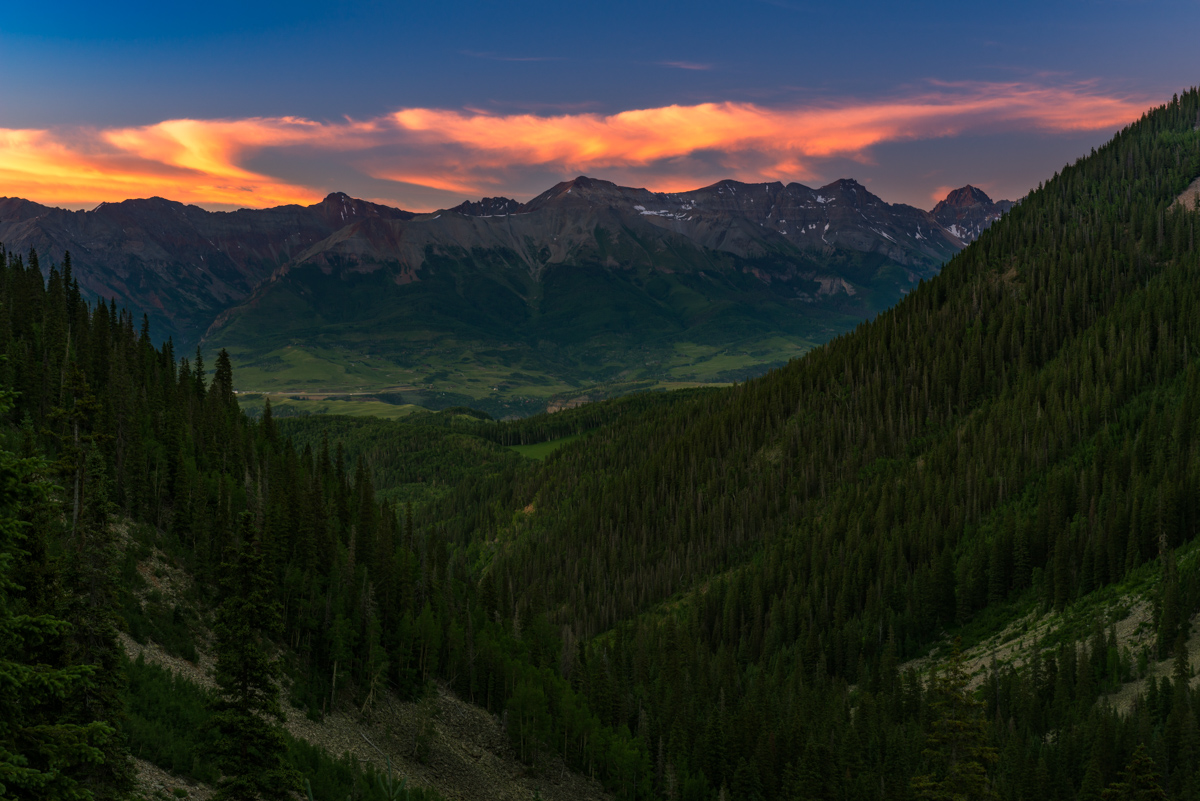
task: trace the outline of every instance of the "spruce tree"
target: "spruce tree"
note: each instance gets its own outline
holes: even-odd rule
[[[214,627],[216,662],[213,672],[218,691],[211,722],[215,737],[212,748],[215,763],[223,773],[215,797],[219,801],[256,801],[260,799],[288,799],[301,788],[299,773],[285,763],[286,744],[279,725],[284,720],[277,683],[281,674],[280,663],[269,655],[270,639],[281,630],[280,604],[275,600],[272,580],[255,537],[251,513],[242,514],[240,541],[231,546],[230,560],[223,567],[226,595],[217,613]]]
[[[1157,769],[1144,744],[1139,744],[1119,780],[1111,784],[1102,794],[1105,801],[1166,801],[1167,795],[1161,786]]]
[[[62,616],[73,626],[65,644],[67,664],[93,665],[97,669],[93,679],[83,689],[72,716],[73,721],[103,720],[119,727],[123,720],[126,677],[117,633],[121,624],[118,599],[116,538],[110,526],[110,506],[104,462],[98,450],[92,449],[86,456],[81,516],[73,541],[68,543],[63,574],[66,594]],[[84,783],[97,799],[124,798],[134,786],[134,769],[121,734],[107,740],[101,747],[103,761],[88,767]]]
[[[39,663],[38,654],[60,652],[71,627],[65,621],[47,614],[31,614],[18,607],[17,596],[23,589],[14,579],[14,565],[23,556],[22,545],[25,537],[22,511],[34,501],[34,495],[45,492],[45,484],[35,477],[47,469],[44,461],[20,457],[0,448],[0,798],[57,799],[91,799],[91,793],[80,783],[80,771],[104,758],[102,750],[113,735],[113,728],[103,721],[65,722],[62,713],[76,705],[81,692],[89,686],[95,670],[91,665],[62,666]],[[0,415],[11,409],[11,393],[0,392]]]
[[[929,690],[932,718],[923,754],[928,772],[912,777],[911,786],[916,798],[931,801],[965,801],[969,799],[993,799],[997,797],[988,780],[987,768],[998,759],[997,750],[988,743],[987,724],[982,713],[982,704],[971,696],[967,688],[968,680],[958,642],[949,663],[933,676]]]

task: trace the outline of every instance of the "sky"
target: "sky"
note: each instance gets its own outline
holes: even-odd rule
[[[1200,83],[1200,0],[1076,0],[982,3],[767,0],[600,2],[253,2],[157,3],[7,3],[0,31],[0,194],[73,209],[153,194],[217,210],[314,202],[333,191],[422,212],[489,195],[528,199],[558,182],[582,174],[665,192],[697,188],[722,179],[799,182],[815,188],[840,178],[855,178],[885,200],[929,208],[952,188],[971,183],[997,199],[1018,197],[1175,93]]]

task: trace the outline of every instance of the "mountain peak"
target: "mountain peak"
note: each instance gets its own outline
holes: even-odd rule
[[[519,213],[524,207],[519,201],[505,197],[500,196],[496,197],[485,197],[478,201],[465,201],[447,210],[473,217],[481,217],[502,216]]]
[[[567,201],[609,202],[626,189],[612,182],[581,175],[571,180],[560,182],[531,200],[522,206],[522,211],[534,211],[548,204],[555,204]]]
[[[331,224],[348,224],[358,219],[367,218],[412,219],[414,213],[352,197],[343,192],[337,191],[328,194],[324,199],[308,208],[314,210]]]
[[[557,195],[561,195],[574,192],[594,192],[599,191],[603,192],[622,188],[610,181],[588,177],[583,174],[569,181],[562,182],[549,191]]]
[[[1003,200],[994,202],[987,194],[978,188],[969,184],[952,191],[934,207],[931,213],[936,220],[956,237],[965,243],[971,242],[1013,205],[1012,201]]]
[[[952,190],[940,204],[959,207],[981,204],[989,205],[993,203],[990,197],[980,189],[969,184],[958,189]]]

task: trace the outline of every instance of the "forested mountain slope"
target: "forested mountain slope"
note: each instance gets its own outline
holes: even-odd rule
[[[646,788],[645,749],[629,732],[602,724],[557,670],[559,647],[544,619],[514,633],[477,601],[466,560],[389,502],[378,503],[364,463],[346,464],[341,446],[297,449],[281,437],[269,413],[252,422],[237,409],[228,357],[220,357],[210,382],[200,360],[177,359],[169,342],[156,348],[144,318],[139,335],[132,313],[83,300],[77,283],[52,265],[47,282],[34,260],[7,254],[0,266],[0,384],[16,389],[0,398],[0,660],[6,679],[0,695],[0,770],[5,789],[26,798],[126,798],[132,787],[131,753],[202,781],[267,775],[309,779],[318,797],[392,798],[368,771],[272,732],[273,700],[255,690],[256,712],[239,703],[227,680],[216,697],[123,657],[117,632],[158,643],[174,656],[195,660],[198,642],[211,641],[217,659],[257,660],[255,688],[280,670],[288,714],[320,719],[334,708],[369,714],[385,687],[408,699],[427,697],[434,678],[446,680],[465,698],[507,719],[507,735],[521,761],[534,770],[552,741],[545,692],[573,710],[574,727],[587,738],[589,763],[570,755],[567,762],[614,787]],[[181,598],[163,577],[180,568],[190,573],[195,594]],[[230,716],[254,739],[241,751],[228,733]],[[143,573],[140,566],[157,550],[172,562]],[[229,608],[256,609],[233,619],[246,632],[229,636]],[[437,801],[437,793],[413,792],[411,798]]]
[[[1165,573],[1157,641],[1169,652],[1198,601],[1195,574],[1175,571],[1171,551],[1196,534],[1200,461],[1195,430],[1200,400],[1200,286],[1195,215],[1171,204],[1200,170],[1197,94],[1190,92],[1121,132],[1112,142],[1048,181],[897,307],[784,369],[697,403],[611,425],[550,461],[537,477],[514,488],[510,507],[537,510],[498,522],[481,537],[475,520],[444,524],[448,536],[480,554],[483,593],[505,618],[544,612],[574,638],[594,643],[582,658],[589,701],[660,748],[664,763],[717,784],[757,783],[767,797],[789,797],[816,781],[827,797],[901,795],[922,763],[912,685],[901,686],[893,667],[942,631],[1008,599],[1032,596],[1056,609],[1157,559]],[[1003,797],[1073,797],[1090,766],[1086,754],[1127,754],[1134,739],[1150,744],[1176,795],[1194,783],[1195,761],[1155,734],[1167,715],[1121,723],[1092,707],[1100,674],[1077,695],[1074,680],[1059,694],[1053,669],[1040,675],[999,674],[987,717],[1012,723],[991,732],[1003,756],[994,781]],[[431,518],[451,521],[464,504],[451,497]],[[1110,758],[1095,758],[1105,783],[1116,779]],[[1178,715],[1194,724],[1194,695]],[[846,696],[847,685],[870,688],[870,695]],[[847,716],[853,702],[871,710]]]

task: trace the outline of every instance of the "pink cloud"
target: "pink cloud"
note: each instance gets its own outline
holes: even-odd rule
[[[582,172],[614,175],[665,192],[694,187],[716,178],[805,180],[817,175],[821,161],[833,158],[869,160],[872,148],[885,142],[951,137],[973,132],[1026,131],[1061,133],[1115,129],[1139,117],[1148,101],[1102,93],[1090,84],[1051,85],[1028,83],[944,83],[885,98],[783,108],[736,102],[673,105],[603,114],[588,112],[497,114],[475,109],[406,108],[371,120],[316,121],[293,117],[202,120],[176,119],[147,126],[105,129],[0,129],[0,184],[6,192],[46,203],[82,205],[155,194],[209,206],[263,206],[313,201],[332,188],[288,181],[247,166],[262,152],[281,151],[295,158],[334,162],[352,174],[464,194],[502,193],[528,171],[568,176]]]

